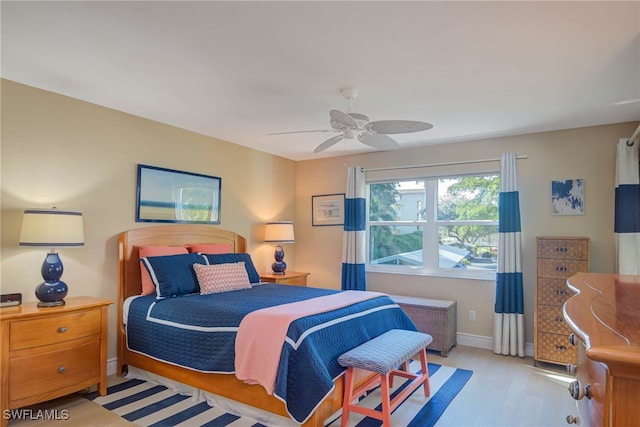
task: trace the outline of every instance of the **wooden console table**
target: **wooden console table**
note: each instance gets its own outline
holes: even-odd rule
[[[637,401],[640,394],[640,276],[629,276],[588,273],[579,273],[568,278],[568,286],[578,293],[568,299],[564,306],[564,315],[573,332],[570,339],[574,345],[578,345],[578,363],[576,379],[569,388],[570,394],[577,400],[578,416],[568,415],[567,422],[587,426],[601,426],[612,427],[637,425],[637,421],[640,417],[640,406]]]

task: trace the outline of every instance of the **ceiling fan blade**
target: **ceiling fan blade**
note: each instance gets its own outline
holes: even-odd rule
[[[381,121],[375,121],[370,123],[365,126],[366,130],[372,133],[381,134],[393,134],[410,133],[424,131],[433,128],[433,125],[429,123],[417,121],[403,120],[383,120]]]
[[[294,131],[279,132],[273,133],[269,133],[266,135],[281,135],[286,134],[307,133],[328,132],[336,132],[336,130],[332,129],[324,129],[320,130],[314,130]]]
[[[337,130],[342,130],[346,128],[351,129],[357,129],[358,125],[355,119],[349,115],[338,110],[330,110],[330,119],[331,117],[330,123],[332,127]]]
[[[358,136],[359,141],[366,145],[379,149],[386,150],[394,149],[399,148],[399,144],[395,140],[388,136],[383,134],[369,133],[365,133]]]
[[[315,148],[313,152],[318,153],[327,149],[334,145],[343,139],[344,139],[342,135],[338,135],[338,136],[333,137],[325,141]]]

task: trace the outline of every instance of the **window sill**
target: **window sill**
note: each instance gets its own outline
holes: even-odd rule
[[[484,271],[470,270],[462,270],[453,272],[447,271],[430,271],[417,267],[403,267],[377,266],[365,265],[365,273],[388,274],[399,275],[418,276],[439,277],[451,279],[456,279],[475,280],[495,282],[496,278],[496,272],[492,271],[488,272]]]

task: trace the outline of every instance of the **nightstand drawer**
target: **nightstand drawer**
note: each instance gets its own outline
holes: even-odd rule
[[[301,272],[287,271],[283,274],[273,274],[267,273],[260,275],[260,278],[263,283],[272,283],[289,285],[302,286],[307,286],[307,277],[311,273],[305,272]]]
[[[10,351],[43,346],[68,341],[101,333],[101,312],[100,308],[81,312],[43,318],[18,321],[11,322],[10,329]]]
[[[287,278],[280,279],[275,283],[282,284],[292,285],[299,286],[306,286],[306,275],[305,277]]]
[[[9,389],[11,393],[11,399],[15,401],[37,395],[41,395],[85,382],[98,382],[100,378],[100,340],[67,349],[39,354],[34,356],[17,357],[10,360],[9,377]]]

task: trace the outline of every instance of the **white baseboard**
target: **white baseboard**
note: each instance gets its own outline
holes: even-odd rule
[[[457,332],[457,342],[458,344],[481,349],[493,350],[493,337],[483,336]],[[533,343],[525,343],[525,356],[533,357],[534,353]]]
[[[117,373],[117,358],[107,359],[107,375],[113,375]]]

